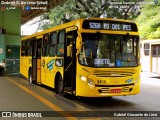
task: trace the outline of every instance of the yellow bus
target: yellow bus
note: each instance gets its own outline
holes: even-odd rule
[[[79,19],[54,27],[32,35],[24,37],[21,40],[20,73],[30,80],[32,82],[45,85],[55,89],[56,93],[60,94],[67,93],[71,94],[75,96],[92,97],[99,97],[122,96],[138,94],[140,91],[140,72],[141,67],[140,63],[139,36],[137,25],[135,23],[125,20],[116,19],[108,18],[91,18],[87,19]]]

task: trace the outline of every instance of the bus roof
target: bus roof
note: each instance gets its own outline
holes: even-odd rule
[[[104,20],[115,21],[124,22],[131,23],[135,23],[128,20],[119,19],[113,18],[80,18],[82,19],[73,20],[75,21],[67,22],[67,23],[52,27],[48,29],[44,30],[40,32],[38,32],[34,34],[22,37],[21,40],[25,40],[31,38],[42,35],[53,32],[59,30],[61,30],[65,28],[73,26],[77,26],[78,28],[78,23],[81,23],[85,20]]]

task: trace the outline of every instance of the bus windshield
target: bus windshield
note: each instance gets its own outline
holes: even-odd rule
[[[139,38],[138,36],[122,35],[100,34],[102,33],[83,33],[82,36],[82,48],[80,52],[79,59],[79,63],[82,65],[93,67],[131,67],[138,66],[139,64],[139,52],[138,54],[139,48]]]

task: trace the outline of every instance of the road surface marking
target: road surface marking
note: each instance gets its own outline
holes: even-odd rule
[[[53,110],[60,114],[64,117],[69,120],[79,120],[77,118],[66,112],[61,112],[64,111],[64,110],[60,108],[46,99],[39,95],[30,90],[22,85],[14,81],[10,78],[9,77],[5,77],[5,79],[6,79],[13,83],[28,93],[40,101],[45,104]]]

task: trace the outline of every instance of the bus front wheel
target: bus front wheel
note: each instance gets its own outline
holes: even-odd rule
[[[59,76],[58,80],[57,84],[58,82],[57,87],[57,91],[56,89],[57,93],[58,94],[62,95],[63,93],[63,83],[62,76]]]

